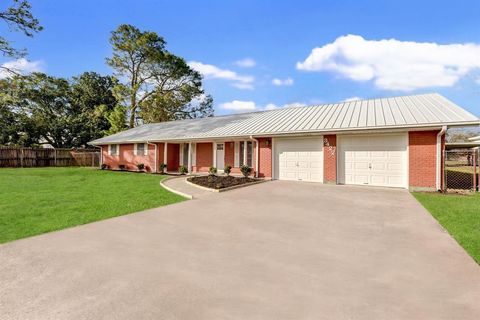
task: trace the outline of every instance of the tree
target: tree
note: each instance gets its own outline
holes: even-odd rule
[[[129,79],[126,83],[119,85],[116,91],[120,100],[124,101],[129,117],[129,127],[134,127],[138,116],[142,117],[145,123],[155,119],[171,119],[170,113],[180,114],[183,106],[187,115],[192,113],[187,112],[189,105],[194,99],[198,99],[204,94],[201,81],[201,75],[196,71],[190,68],[184,59],[174,55],[165,49],[165,40],[154,32],[147,31],[143,32],[131,25],[120,25],[112,34],[110,41],[113,48],[113,56],[107,59],[107,63],[114,69],[119,77]]]
[[[125,106],[117,105],[112,112],[111,112],[107,115],[107,119],[109,123],[110,127],[109,129],[104,132],[109,135],[117,133],[126,129],[126,110]]]
[[[7,23],[10,30],[22,32],[26,37],[33,37],[34,33],[41,31],[43,28],[39,23],[39,21],[31,14],[31,7],[27,0],[13,0],[13,5],[5,10],[0,12],[0,19]],[[5,57],[16,57],[16,58],[25,56],[26,52],[23,48],[23,50],[17,49],[12,46],[10,41],[0,35],[0,52]],[[4,66],[0,66],[0,68],[11,73],[15,73],[15,70],[13,70]]]
[[[111,126],[108,117],[116,108],[117,102],[112,93],[117,80],[109,76],[104,77],[95,73],[89,72],[76,77],[71,81],[61,78],[52,77],[42,73],[34,73],[24,76],[17,75],[11,78],[0,80],[0,127],[5,129],[0,131],[0,144],[14,144],[28,146],[37,144],[46,143],[58,148],[83,147],[91,140],[101,137]]]

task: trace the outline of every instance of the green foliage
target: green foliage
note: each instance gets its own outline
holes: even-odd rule
[[[225,165],[224,169],[224,173],[228,176],[229,176],[231,172],[232,166],[228,165]]]
[[[0,173],[0,243],[74,226],[162,206],[184,200],[185,199],[162,188],[158,183],[164,177],[157,175],[148,175],[123,172],[102,171],[88,168],[24,168],[7,169],[1,168]]]
[[[184,175],[188,173],[188,169],[187,167],[182,165],[182,166],[179,167],[179,173],[182,175]]]
[[[217,173],[217,168],[212,166],[210,166],[208,171],[209,173],[209,175],[216,175]]]
[[[31,14],[31,6],[27,0],[13,0],[13,4],[4,11],[0,11],[0,20],[3,20],[8,26],[10,30],[21,32],[28,37],[33,37],[34,33],[41,31],[43,27],[39,25],[39,21]],[[0,35],[0,54],[7,57],[21,57],[25,55],[26,51],[12,47],[11,42]],[[8,71],[15,72],[15,70],[8,69],[4,66],[1,66],[2,69],[6,69]]]
[[[122,24],[113,32],[110,39],[113,51],[112,57],[107,58],[107,64],[111,66],[121,78],[128,79],[123,83],[118,85],[115,91],[118,99],[126,106],[129,117],[129,127],[134,127],[137,123],[137,119],[141,117],[141,122],[146,123],[207,116],[211,116],[213,112],[211,96],[204,97],[200,74],[189,67],[185,60],[167,51],[165,47],[166,41],[154,32],[142,31],[131,25]]]
[[[161,164],[160,165],[160,169],[162,174],[165,173],[165,169],[167,168],[167,164],[163,163]]]
[[[117,133],[126,129],[126,110],[125,106],[117,105],[110,113],[106,115],[106,117],[109,123],[110,127],[105,133],[109,135]]]
[[[117,126],[123,129],[125,125],[125,118],[123,113],[123,124],[120,124],[121,116],[115,108],[117,102],[113,94],[113,88],[117,82],[114,78],[109,76],[105,77],[93,72],[88,72],[70,80],[49,76],[42,73],[35,73],[25,76],[16,76],[0,80],[0,144],[8,145],[15,144],[22,146],[31,146],[43,143],[48,143],[55,147],[79,147],[84,146],[90,141],[103,136],[105,132],[110,131],[113,123],[113,127]]]
[[[240,168],[240,170],[244,177],[248,177],[250,174],[252,170],[252,168],[247,165],[242,165]]]

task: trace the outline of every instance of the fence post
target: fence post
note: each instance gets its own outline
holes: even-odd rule
[[[20,155],[20,160],[21,166],[23,169],[23,160],[24,150],[22,147]]]

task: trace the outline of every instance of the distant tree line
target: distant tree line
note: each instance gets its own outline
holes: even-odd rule
[[[141,30],[131,25],[120,25],[111,35],[110,41],[113,53],[105,62],[114,69],[114,75],[101,75],[95,72],[86,72],[68,79],[40,73],[22,74],[17,70],[3,65],[0,70],[2,77],[0,81],[0,145],[35,146],[46,143],[58,148],[79,147],[85,146],[91,140],[145,123],[160,122],[173,120],[213,116],[213,99],[203,91],[202,78],[198,72],[189,67],[184,59],[166,50],[166,41],[155,32]],[[0,13],[0,19],[7,23],[11,29],[22,32],[29,37],[43,29],[31,13],[29,3],[25,0],[14,0],[11,7]],[[15,58],[23,57],[27,51],[11,47],[11,42],[0,36],[0,52],[4,57]]]

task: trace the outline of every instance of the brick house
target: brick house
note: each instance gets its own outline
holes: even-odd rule
[[[144,125],[90,142],[101,148],[102,162],[115,170],[120,164],[129,170],[136,170],[136,165],[143,162],[148,172],[159,172],[161,163],[167,164],[167,171],[176,172],[181,165],[186,166],[190,173],[207,172],[210,166],[214,166],[221,172],[226,165],[233,166],[232,172],[239,172],[240,165],[247,165],[253,168],[253,174],[258,177],[285,180],[297,180],[326,183],[367,185],[429,190],[441,189],[442,183],[442,157],[445,144],[445,133],[448,127],[479,125],[480,119],[438,94],[418,95],[356,101],[305,107],[289,108],[206,118],[175,121]]]

